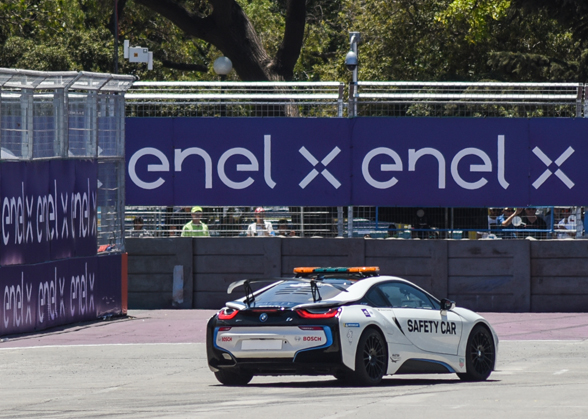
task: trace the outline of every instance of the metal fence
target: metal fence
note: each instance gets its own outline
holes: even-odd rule
[[[372,82],[360,81],[350,101],[357,101],[357,116],[430,117],[519,117],[523,118],[542,117],[581,117],[584,110],[584,85],[579,83],[512,83],[484,82],[478,83],[456,82]]]
[[[134,76],[81,72],[49,72],[9,69],[0,68],[0,160],[32,160],[58,158],[65,159],[96,159],[98,163],[97,213],[98,218],[97,235],[99,245],[114,244],[122,248],[124,235],[124,175],[125,171],[124,152],[124,121],[125,115],[124,94],[135,80]]]
[[[517,239],[530,237],[536,239],[571,239],[583,237],[584,207],[534,207],[530,209],[500,208],[425,208],[367,207],[264,207],[264,219],[271,223],[273,230],[266,235],[289,237],[349,237],[421,239]],[[125,227],[127,237],[181,237],[183,225],[191,221],[190,207],[127,207]],[[205,207],[200,218],[208,227],[209,235],[213,237],[247,237],[249,225],[256,222],[255,207]]]
[[[124,209],[124,116],[145,117],[261,117],[270,116],[293,117],[414,116],[457,117],[581,117],[588,114],[585,85],[577,83],[360,82],[347,86],[339,82],[133,82],[135,77],[83,72],[43,72],[0,68],[0,159],[96,158],[98,162],[98,243],[123,245],[123,233],[162,236],[180,235],[179,229],[186,221],[186,213],[180,209],[163,207],[145,208],[128,207]],[[556,238],[583,237],[584,208],[539,208],[536,215],[546,223],[533,230],[526,211],[522,213],[516,225],[500,227],[492,226],[490,214],[503,211],[485,208],[267,207],[265,213],[278,235],[311,237],[318,236],[429,238],[508,238],[517,237]],[[255,220],[253,209],[240,207],[204,208],[204,216],[212,236],[246,236],[247,227]],[[132,221],[136,216],[144,219],[144,233],[132,233]]]
[[[344,84],[337,82],[135,82],[132,90],[126,95],[127,103],[127,116],[144,117],[311,117],[342,117],[344,110]]]

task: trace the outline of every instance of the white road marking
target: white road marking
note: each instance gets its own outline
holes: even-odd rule
[[[22,347],[0,347],[0,351],[5,350],[14,350],[33,349],[56,348],[79,347],[94,347],[117,346],[146,346],[169,345],[205,345],[201,342],[184,342],[182,343],[129,343],[107,344],[87,344],[55,345],[24,346]]]
[[[568,369],[563,369],[561,370],[556,372],[552,375],[560,375],[565,373],[569,371]]]

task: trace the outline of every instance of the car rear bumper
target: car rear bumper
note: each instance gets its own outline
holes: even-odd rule
[[[321,330],[302,330],[297,327],[244,328],[234,327],[226,332],[215,326],[208,328],[207,345],[208,365],[213,372],[222,369],[236,369],[249,372],[255,375],[322,375],[335,374],[345,369],[342,360],[338,327],[321,325]],[[276,341],[282,341],[279,346]],[[305,342],[304,337],[310,339]]]

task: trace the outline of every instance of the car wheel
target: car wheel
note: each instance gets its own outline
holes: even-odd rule
[[[350,379],[350,384],[364,386],[371,386],[379,384],[387,370],[387,365],[388,355],[387,344],[381,333],[374,329],[369,329],[364,332],[359,341],[356,353],[355,371]]]
[[[468,339],[466,350],[466,373],[458,373],[458,376],[465,381],[481,381],[486,380],[494,369],[496,354],[494,341],[492,336],[486,327],[478,325],[473,328]]]
[[[216,379],[221,383],[225,385],[232,386],[243,386],[247,384],[252,380],[253,374],[247,373],[240,371],[233,371],[223,369],[215,372]]]

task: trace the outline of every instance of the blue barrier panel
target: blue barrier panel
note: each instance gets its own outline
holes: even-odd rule
[[[0,268],[0,288],[2,303],[0,310],[0,335],[32,332],[67,324],[95,319],[108,314],[121,314],[122,301],[121,294],[121,254],[113,254],[62,260],[33,265],[4,266]]]
[[[26,181],[27,163],[17,163],[9,162],[0,164],[0,195],[2,207],[0,214],[0,222],[2,234],[0,245],[0,265],[22,264],[27,262],[27,253],[23,251],[26,246],[27,235],[26,232],[27,223],[25,222],[27,205],[24,188]]]
[[[122,312],[121,286],[122,258],[121,254],[99,254],[97,260],[98,278],[100,279],[97,283],[97,295],[100,297],[95,299],[96,311],[98,317],[109,314],[114,315],[120,315]]]
[[[53,160],[49,161],[14,162],[3,162],[0,167],[0,265],[29,264],[70,257],[95,255],[97,247],[97,202],[96,198],[97,184],[97,163],[93,160]]]
[[[586,119],[543,118],[529,119],[504,118],[143,118],[127,118],[126,139],[127,172],[126,205],[250,205],[342,206],[351,205],[454,207],[584,205],[588,204],[588,177],[584,175],[588,153],[588,143],[582,140],[588,124]]]
[[[381,124],[379,120],[361,118],[353,121],[354,127],[353,145],[355,157],[352,170],[354,184],[352,202],[357,205],[400,206],[444,206],[449,207],[494,206],[493,202],[504,202],[522,206],[529,201],[528,176],[528,119],[470,119],[404,118]]]
[[[349,199],[351,186],[349,182],[342,184],[336,179],[349,178],[350,162],[350,132],[345,119],[297,119],[265,118],[261,120],[242,118],[218,120],[213,118],[128,118],[127,123],[127,151],[128,160],[126,205],[192,205],[196,203],[204,205],[260,205],[270,202],[274,205],[335,205],[342,199]]]

